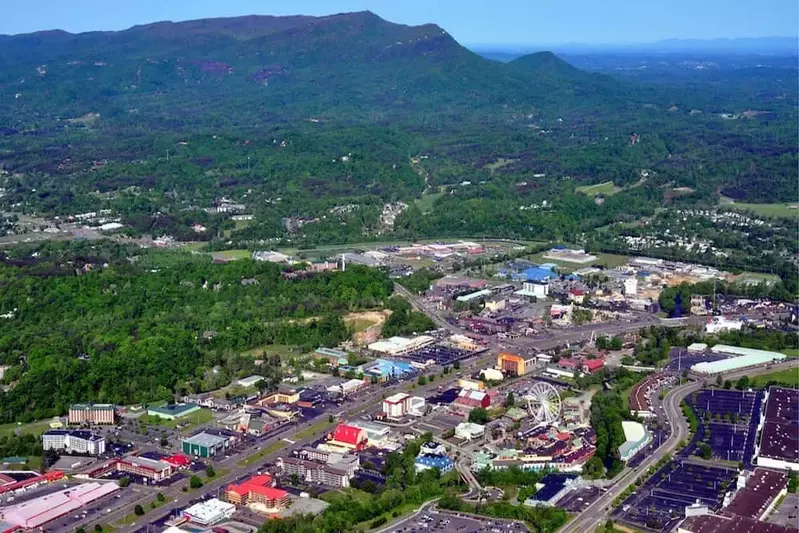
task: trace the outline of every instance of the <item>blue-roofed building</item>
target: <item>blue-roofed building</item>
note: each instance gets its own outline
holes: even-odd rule
[[[393,378],[395,379],[409,376],[415,373],[415,369],[409,363],[402,361],[396,361],[385,359],[376,359],[365,367],[364,374],[368,376],[373,376],[382,381]]]
[[[549,473],[536,484],[537,491],[534,495],[526,500],[524,504],[530,506],[554,506],[567,492],[571,490],[571,487],[580,481],[580,477],[576,474],[554,473]]]
[[[531,267],[524,270],[517,275],[513,275],[513,279],[524,281],[544,281],[557,278],[558,274],[553,270],[539,266],[537,267]]]
[[[448,455],[421,455],[416,458],[415,463],[416,469],[418,472],[429,469],[438,468],[442,474],[454,469],[454,462]]]

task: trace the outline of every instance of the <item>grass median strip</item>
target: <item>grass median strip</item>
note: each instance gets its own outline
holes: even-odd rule
[[[261,460],[266,456],[276,452],[288,446],[289,444],[283,440],[279,440],[241,460],[237,462],[238,466],[249,466]]]

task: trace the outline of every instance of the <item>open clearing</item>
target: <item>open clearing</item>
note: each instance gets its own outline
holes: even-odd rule
[[[618,187],[612,181],[608,181],[597,184],[581,186],[576,187],[576,191],[592,197],[601,195],[604,196],[610,196],[615,194],[622,190],[622,188]]]
[[[433,206],[436,200],[437,200],[444,194],[440,192],[435,193],[423,194],[421,198],[415,199],[415,203],[417,207],[423,214],[427,214],[433,212]]]
[[[789,369],[763,375],[755,377],[750,381],[750,385],[754,387],[760,387],[772,381],[795,388],[799,386],[799,372],[795,369]]]
[[[533,255],[528,258],[538,264],[552,263],[557,265],[561,271],[568,273],[593,265],[600,265],[606,268],[613,268],[627,264],[628,257],[614,254],[598,253],[591,254],[598,258],[590,263],[582,264],[576,264],[564,261],[553,259],[543,258],[549,251],[545,251]]]
[[[720,205],[728,207],[741,212],[748,212],[767,217],[790,218],[794,218],[799,217],[799,205],[795,203],[776,203],[772,204],[766,203],[746,203],[736,202],[730,199],[722,198]]]
[[[247,259],[252,257],[252,252],[245,250],[237,249],[239,250],[227,250],[216,252],[214,252],[211,254],[214,259],[227,259],[231,260],[240,259]]]
[[[242,355],[249,356],[256,358],[263,359],[267,358],[272,355],[278,355],[283,360],[287,360],[293,357],[297,357],[303,354],[303,349],[294,345],[269,344],[241,352]]]
[[[145,422],[151,425],[172,429],[176,429],[180,425],[183,432],[202,424],[206,424],[213,419],[213,413],[210,409],[202,408],[181,418],[170,420],[155,416],[146,416],[142,418],[142,422]]]
[[[12,423],[0,425],[0,437],[9,436],[15,433],[22,435],[23,434],[33,434],[38,435],[49,429],[50,429],[50,420],[38,421],[19,425]]]
[[[736,277],[736,282],[763,283],[774,284],[780,281],[779,275],[762,273],[750,272],[745,272]]]

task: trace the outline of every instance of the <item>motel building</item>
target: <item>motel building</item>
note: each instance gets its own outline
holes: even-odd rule
[[[411,395],[404,393],[397,393],[383,400],[382,409],[384,415],[391,420],[397,420],[401,419],[410,411],[411,405]]]

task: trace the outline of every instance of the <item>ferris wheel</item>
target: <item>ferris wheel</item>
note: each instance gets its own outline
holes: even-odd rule
[[[535,421],[541,425],[550,425],[556,422],[560,418],[561,410],[561,400],[558,392],[556,388],[550,384],[543,382],[537,382],[531,388],[525,396],[527,403],[528,411]]]

